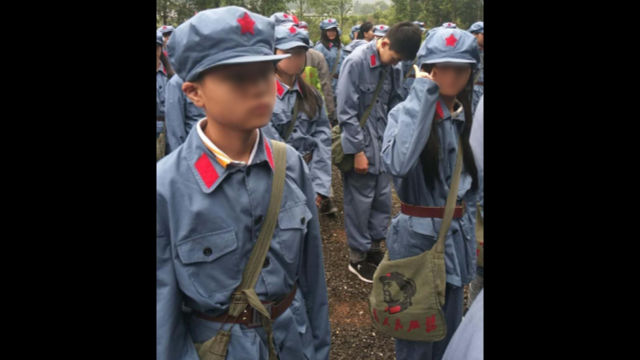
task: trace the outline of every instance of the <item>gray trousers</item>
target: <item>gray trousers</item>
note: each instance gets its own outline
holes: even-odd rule
[[[436,342],[429,342],[413,341],[396,339],[395,344],[396,360],[440,360],[443,356],[450,339],[462,320],[464,291],[463,288],[446,283],[445,302],[443,309],[447,328],[447,332],[445,338]]]
[[[390,222],[391,204],[391,177],[387,174],[357,174],[353,171],[343,173],[344,195],[344,205],[345,223],[348,245],[352,253],[361,254],[363,260],[367,252],[371,249],[372,241],[384,239]]]

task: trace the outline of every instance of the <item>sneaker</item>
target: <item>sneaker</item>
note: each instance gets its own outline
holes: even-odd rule
[[[338,212],[338,210],[331,199],[331,198],[328,197],[324,199],[323,198],[320,209],[320,213],[324,215],[332,215]]]
[[[348,267],[349,271],[357,275],[359,279],[365,282],[369,283],[373,283],[373,275],[377,267],[370,263],[365,260],[355,263],[350,263]]]
[[[367,254],[366,261],[372,264],[377,267],[383,258],[384,256],[384,252],[377,250],[372,250],[374,251],[369,251]]]

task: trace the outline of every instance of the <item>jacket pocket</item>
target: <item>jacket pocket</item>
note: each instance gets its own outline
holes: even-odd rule
[[[179,259],[197,291],[205,297],[209,297],[218,292],[234,288],[239,280],[236,275],[241,272],[238,268],[238,256],[237,252],[238,244],[234,228],[230,228],[199,235],[180,241],[176,246]]]
[[[301,202],[293,205],[285,209],[281,209],[278,219],[278,223],[274,237],[274,246],[280,255],[289,263],[297,263],[301,249],[302,244],[307,231],[307,223],[312,217],[311,211],[307,207],[305,203]]]

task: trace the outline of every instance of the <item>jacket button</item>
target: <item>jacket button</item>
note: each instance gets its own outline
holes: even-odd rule
[[[270,263],[270,261],[269,257],[266,257],[264,262],[263,267],[264,268],[268,267]]]
[[[255,219],[254,224],[256,226],[262,222],[263,217],[264,216],[260,215]]]
[[[293,129],[292,133],[293,131],[293,133],[297,133],[297,129]]]
[[[303,216],[300,220],[300,221],[303,226],[306,222],[305,216],[304,218]]]
[[[206,256],[210,256],[212,253],[212,249],[208,247],[203,250],[203,254]]]

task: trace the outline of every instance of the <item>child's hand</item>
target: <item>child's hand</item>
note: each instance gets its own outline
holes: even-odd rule
[[[413,66],[415,73],[415,77],[418,78],[427,78],[433,81],[433,79],[431,75],[429,73],[421,71],[417,66],[417,65],[414,64]]]

